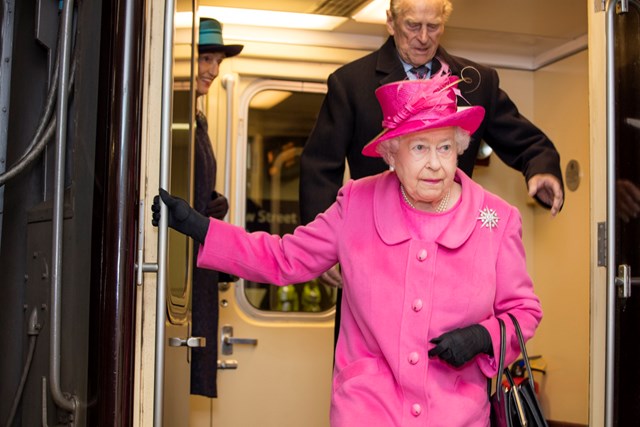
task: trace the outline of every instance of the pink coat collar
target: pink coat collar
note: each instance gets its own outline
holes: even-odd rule
[[[375,225],[381,239],[388,245],[399,244],[412,238],[406,223],[397,219],[402,218],[402,207],[398,202],[399,180],[394,172],[385,172],[380,177],[375,186],[373,204]],[[485,192],[479,185],[471,180],[465,173],[458,169],[456,173],[456,178],[462,186],[462,200],[455,212],[451,223],[436,240],[437,243],[450,249],[455,249],[461,246],[470,236],[477,224],[477,218],[485,199]]]

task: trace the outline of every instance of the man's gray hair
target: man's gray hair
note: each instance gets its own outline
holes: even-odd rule
[[[390,5],[389,9],[391,12],[391,14],[394,19],[401,15],[402,15],[402,8],[405,2],[430,1],[428,0],[390,0]],[[439,0],[442,4],[442,13],[443,19],[446,24],[453,10],[452,4],[450,0]]]

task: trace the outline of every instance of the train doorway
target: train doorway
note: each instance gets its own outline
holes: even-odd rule
[[[220,283],[220,293],[218,397],[214,400],[192,395],[190,417],[192,426],[208,425],[269,426],[295,425],[320,426],[328,425],[333,349],[333,320],[336,291],[314,281],[281,287],[268,284],[239,280],[234,283]],[[300,151],[313,125],[325,92],[325,85],[321,84],[262,79],[241,78],[236,75],[226,75],[223,80],[228,103],[237,113],[233,143],[228,145],[229,167],[225,174],[231,208],[229,221],[252,231],[263,231],[281,235],[292,231],[299,223],[298,191]]]

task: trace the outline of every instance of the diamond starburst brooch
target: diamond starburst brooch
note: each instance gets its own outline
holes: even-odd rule
[[[491,230],[498,225],[499,218],[496,211],[487,207],[480,210],[480,215],[477,219],[482,222],[481,228],[486,227]]]

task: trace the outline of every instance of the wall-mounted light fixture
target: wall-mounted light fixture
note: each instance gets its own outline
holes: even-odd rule
[[[292,95],[292,92],[279,90],[266,90],[259,92],[251,99],[250,104],[250,108],[266,110],[270,109],[276,105],[277,105]]]

